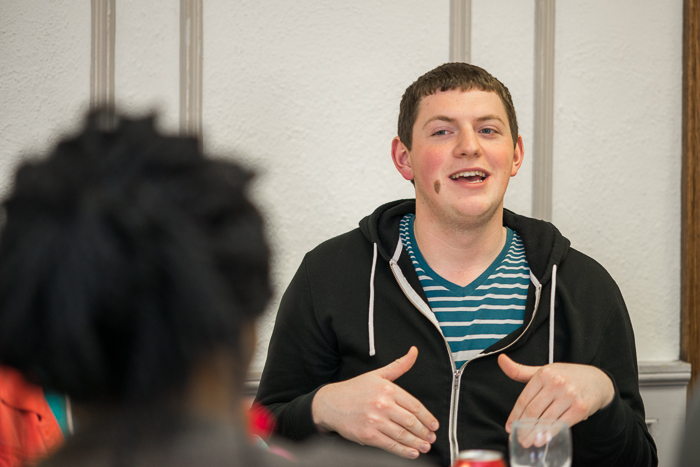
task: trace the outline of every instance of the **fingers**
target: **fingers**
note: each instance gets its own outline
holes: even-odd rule
[[[373,427],[367,430],[366,435],[361,435],[357,441],[361,444],[377,447],[402,457],[411,459],[415,459],[422,453],[427,453],[430,449],[430,444],[427,443],[414,437],[409,437],[406,432],[396,425],[388,425],[380,427]]]
[[[412,346],[406,355],[383,367],[376,370],[381,377],[390,381],[394,381],[411,369],[417,358],[418,354],[418,349],[414,346]]]
[[[375,412],[367,414],[364,423],[360,423],[362,428],[357,435],[357,442],[381,448],[406,458],[416,458],[421,453],[427,453],[436,439],[435,432],[427,427],[433,426],[437,429],[437,420],[412,396],[402,389],[390,382],[386,382],[382,397],[374,405]]]
[[[498,355],[498,363],[503,372],[510,378],[516,381],[526,383],[534,376],[541,367],[539,366],[529,366],[520,364],[515,362],[505,354]]]
[[[437,420],[417,399],[401,388],[397,387],[394,395],[393,393],[396,404],[405,410],[394,414],[392,420],[400,426],[404,428],[416,436],[430,443],[434,442],[435,436],[434,432],[438,429],[439,425]],[[406,355],[379,370],[379,374],[386,379],[392,382],[411,368],[417,359],[418,351],[416,347],[412,346]]]
[[[397,406],[387,414],[386,419],[378,417],[377,429],[389,439],[390,444],[384,448],[404,457],[415,458],[419,453],[427,453],[436,439],[437,420],[414,397],[397,387],[396,402]]]
[[[436,440],[435,432],[439,426],[437,419],[413,396],[403,389],[391,382],[385,382],[384,387],[380,389],[374,405],[378,419],[386,419],[392,428],[383,432],[400,442],[399,436],[406,436],[410,444],[418,448],[423,442],[432,443]]]
[[[407,436],[419,450],[421,445],[427,450],[420,450],[426,453],[430,446],[436,439],[435,433],[439,426],[437,419],[415,398],[399,387],[395,399],[397,405],[397,409],[389,415],[389,419],[411,436]]]
[[[541,420],[537,421],[520,423],[514,431],[512,439],[514,438],[518,445],[524,448],[528,448],[532,446],[541,447],[550,442],[560,434],[564,430],[568,430],[568,425],[560,420],[553,422],[546,420]]]
[[[419,452],[426,453],[431,449],[431,445],[436,439],[435,434],[431,432],[427,441],[421,437],[416,436],[403,426],[395,423],[393,424],[387,424],[384,430],[380,430],[395,444],[393,448],[403,451],[400,455],[413,458],[417,457]]]
[[[527,385],[518,398],[506,422],[506,431],[510,434],[512,427],[512,423],[516,420],[524,418],[538,418],[534,415],[525,416],[525,411],[536,396],[537,396],[543,387],[538,379],[532,381],[532,383]],[[529,408],[529,413],[533,412],[535,408]],[[502,362],[499,356],[499,364]],[[539,404],[543,404],[540,398]]]
[[[434,433],[439,428],[439,424],[437,420],[417,399],[399,387],[395,399],[396,403],[406,411],[401,414],[405,417],[393,420],[400,425],[406,428],[417,436],[432,443],[435,437]]]
[[[413,396],[392,381],[409,371],[415,362],[418,354],[416,347],[411,347],[407,354],[386,366],[342,382],[328,384],[317,391],[312,401],[312,415],[314,422],[320,430],[333,431],[352,441],[381,448],[403,457],[414,458],[430,450],[431,445],[436,439],[435,431],[439,426],[436,418]]]
[[[608,405],[614,396],[614,387],[609,377],[599,369],[588,365],[556,363],[539,367],[535,367],[517,364],[504,355],[500,355],[498,362],[505,374],[515,380],[527,383],[517,400],[506,422],[506,431],[511,434],[513,421],[526,418],[559,419],[566,421],[570,427],[587,418],[595,412]],[[536,372],[531,375],[532,369]]]
[[[571,398],[571,394],[567,394],[568,389],[565,386],[564,378],[557,376],[553,376],[560,381],[554,382],[547,380],[547,375],[540,377],[532,378],[518,398],[506,423],[506,430],[510,432],[512,424],[515,420],[524,419],[535,419],[539,418],[556,420],[560,418],[563,413],[567,411],[572,402]],[[551,372],[551,368],[542,368],[543,373]]]

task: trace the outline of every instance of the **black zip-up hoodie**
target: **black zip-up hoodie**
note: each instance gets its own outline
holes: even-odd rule
[[[441,424],[428,456],[440,464],[448,467],[458,451],[468,449],[494,449],[507,454],[508,435],[503,426],[525,384],[510,380],[497,365],[497,355],[505,352],[516,362],[528,365],[546,365],[549,360],[594,365],[609,374],[617,390],[613,403],[572,428],[574,453],[572,466],[657,466],[656,447],[644,423],[644,408],[639,392],[634,336],[626,307],[617,285],[601,265],[574,249],[552,224],[504,211],[504,224],[520,234],[531,271],[523,326],[456,370],[448,346],[432,314],[414,268],[399,239],[399,222],[406,213],[415,212],[415,200],[404,200],[385,204],[360,222],[359,228],[325,242],[307,254],[281,301],[256,399],[275,414],[280,434],[299,441],[317,432],[311,413],[311,402],[317,390],[325,384],[346,380],[384,366],[404,355],[413,344],[420,350],[417,362],[395,382],[423,403]],[[552,283],[556,290],[552,300]]]

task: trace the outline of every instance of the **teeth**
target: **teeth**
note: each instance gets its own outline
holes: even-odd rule
[[[463,177],[478,176],[483,178],[487,177],[485,173],[477,170],[478,171],[468,171],[462,172],[455,174],[450,177],[454,180],[458,179],[459,177]]]

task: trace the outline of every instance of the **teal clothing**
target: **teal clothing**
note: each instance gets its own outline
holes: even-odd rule
[[[67,438],[70,433],[68,422],[67,405],[65,395],[45,390],[43,391],[50,408],[58,423],[64,438]]]
[[[404,248],[408,252],[426,296],[430,307],[440,325],[440,329],[451,350],[456,370],[494,344],[519,328],[523,323],[530,277],[530,271],[522,241],[519,234],[506,226],[506,241],[499,255],[481,275],[465,286],[455,284],[443,278],[431,268],[421,253],[414,234],[413,224],[415,217],[412,212],[404,216],[400,224],[400,234]]]

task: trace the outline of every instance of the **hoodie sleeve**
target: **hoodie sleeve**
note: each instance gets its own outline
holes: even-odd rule
[[[318,432],[312,419],[311,404],[317,390],[332,380],[339,364],[337,345],[333,333],[324,333],[316,315],[307,276],[307,255],[282,298],[270,342],[267,358],[256,397],[256,401],[268,408],[276,418],[278,432],[289,439],[300,441]]]
[[[652,467],[658,464],[655,444],[646,427],[643,402],[639,390],[636,351],[633,330],[623,298],[616,284],[604,268],[592,260],[574,251],[570,259],[577,264],[579,276],[575,286],[564,293],[562,299],[576,309],[575,318],[570,315],[572,328],[571,344],[573,354],[584,357],[579,362],[590,364],[604,371],[612,380],[615,387],[615,396],[611,404],[572,428],[574,447],[574,465],[618,466],[635,467]]]

